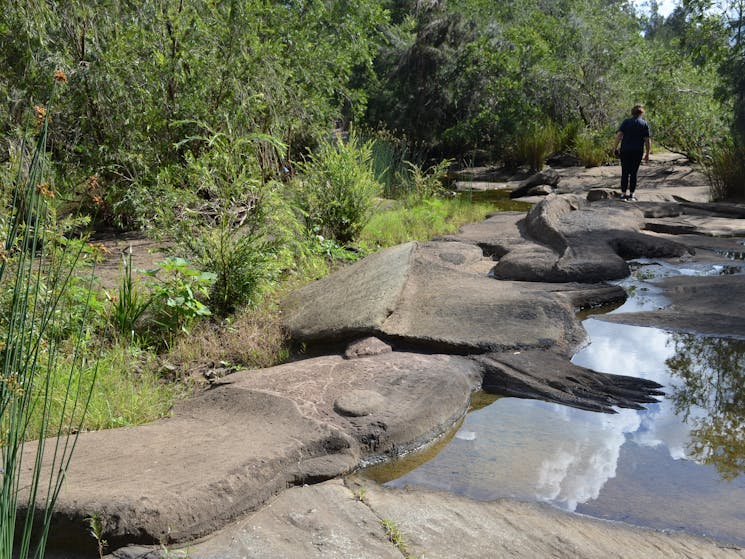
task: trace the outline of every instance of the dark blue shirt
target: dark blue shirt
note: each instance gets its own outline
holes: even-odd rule
[[[623,134],[620,151],[643,151],[645,138],[651,137],[649,127],[646,121],[640,117],[635,118],[628,118],[623,121],[618,130]]]

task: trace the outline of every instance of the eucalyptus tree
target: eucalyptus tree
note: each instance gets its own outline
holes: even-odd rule
[[[701,63],[717,65],[724,80],[720,96],[724,101],[732,100],[733,133],[741,139],[745,139],[745,60],[745,0],[682,0],[680,5],[673,14],[676,18],[676,34],[681,45],[697,54]]]

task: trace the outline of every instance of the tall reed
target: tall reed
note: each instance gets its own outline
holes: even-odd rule
[[[29,150],[30,162],[20,166],[16,177],[13,197],[0,248],[0,288],[12,294],[0,315],[0,508],[0,559],[43,557],[54,505],[62,486],[90,396],[90,384],[77,382],[86,316],[72,318],[59,308],[70,276],[79,262],[83,243],[67,243],[54,229],[55,214],[50,204],[54,196],[50,173],[46,163],[46,149],[49,119],[46,108],[38,105],[35,109],[36,125],[36,144]],[[73,354],[64,383],[55,383],[53,379],[60,352],[59,340],[52,332],[69,331],[70,326],[76,329],[71,337]],[[42,437],[46,433],[54,433],[47,441],[27,446],[27,440]],[[55,399],[62,400],[61,410],[53,404]],[[32,421],[32,416],[40,417],[42,421]],[[62,81],[55,72],[58,83]]]

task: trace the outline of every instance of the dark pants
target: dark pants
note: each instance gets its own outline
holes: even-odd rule
[[[637,184],[637,174],[643,155],[643,150],[629,150],[627,151],[621,151],[620,156],[622,172],[621,177],[621,189],[624,194],[628,188],[631,194],[634,194]]]

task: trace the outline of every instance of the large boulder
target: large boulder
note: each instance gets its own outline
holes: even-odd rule
[[[292,293],[286,301],[286,326],[296,340],[348,339],[375,333],[395,309],[399,296],[407,281],[411,256],[416,247],[416,243],[407,243],[379,251],[352,265]]]
[[[341,271],[298,290],[285,303],[285,323],[292,339],[299,342],[341,341],[356,336],[369,334],[433,350],[472,353],[518,349],[554,347],[565,353],[582,343],[585,335],[568,300],[556,293],[533,289],[520,283],[494,280],[483,272],[482,251],[476,246],[457,242],[431,242],[427,243],[410,243],[382,251]]]
[[[532,175],[520,183],[519,186],[510,193],[510,198],[518,198],[536,194],[545,195],[551,192],[551,190],[557,186],[560,180],[560,176],[558,172],[552,169],[546,169]],[[544,190],[536,191],[536,187],[547,186],[549,190]]]
[[[605,201],[590,203],[578,196],[552,195],[533,207],[526,217],[521,229],[523,240],[502,249],[507,250],[491,272],[495,278],[507,280],[560,282],[597,282],[622,278],[630,274],[626,259],[645,257],[672,257],[681,256],[689,252],[685,246],[674,241],[641,233],[644,226],[644,214],[632,205]]]

